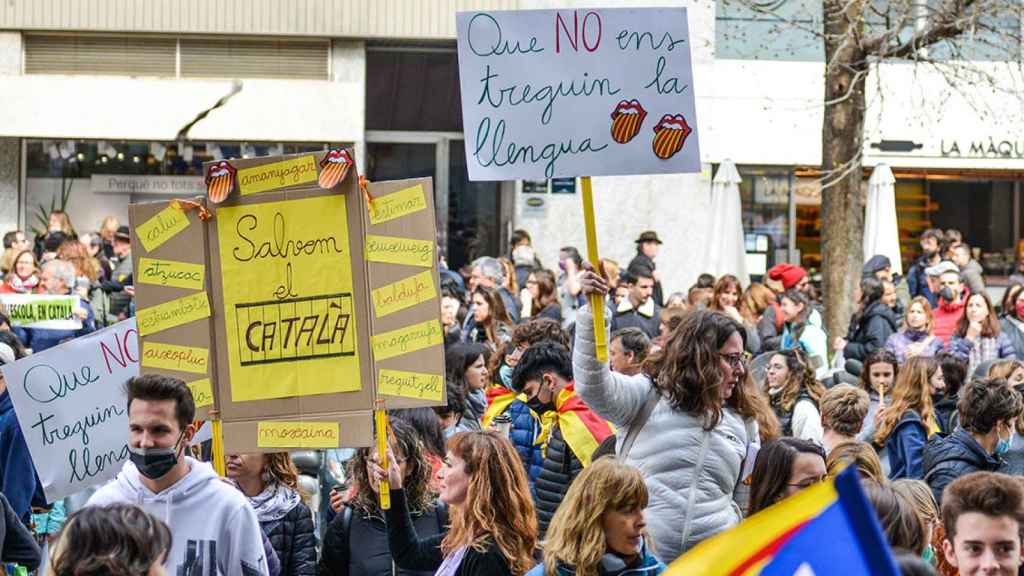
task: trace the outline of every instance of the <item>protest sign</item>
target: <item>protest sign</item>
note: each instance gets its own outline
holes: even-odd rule
[[[81,307],[79,297],[72,295],[65,296],[57,295],[11,294],[0,294],[0,311],[8,317],[12,326],[27,328],[58,329],[65,330],[77,330],[82,328],[81,320],[73,313]]]
[[[459,65],[468,172],[471,180],[548,179],[563,176],[580,176],[700,172],[700,161],[686,8],[673,8],[552,10],[459,12],[456,19]]]
[[[139,332],[142,372],[164,374],[190,382],[211,378],[212,341],[210,323],[211,312],[207,276],[207,241],[202,206],[194,201],[199,199],[137,204],[130,205],[129,214],[133,229],[132,239],[133,273]],[[216,397],[211,391],[200,401],[196,397],[197,419],[206,419],[210,409],[216,406]]]
[[[1,368],[23,433],[48,502],[55,501],[115,477],[128,457],[128,418],[123,386],[127,380],[139,374],[139,352],[135,319],[129,319],[97,332],[74,339]]]

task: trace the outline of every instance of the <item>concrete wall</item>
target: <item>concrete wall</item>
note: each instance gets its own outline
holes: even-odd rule
[[[17,228],[19,219],[19,194],[21,161],[20,140],[16,138],[0,138],[0,233]],[[17,32],[0,32],[0,75],[9,75],[20,74],[22,58],[21,43],[21,35]]]

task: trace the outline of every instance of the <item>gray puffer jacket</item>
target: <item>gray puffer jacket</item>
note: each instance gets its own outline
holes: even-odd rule
[[[663,398],[658,402],[645,425],[639,433],[627,459],[627,463],[641,469],[650,495],[646,518],[657,558],[668,564],[698,543],[736,525],[742,517],[739,507],[734,501],[748,448],[748,429],[753,442],[757,442],[756,423],[745,424],[741,417],[728,408],[724,410],[719,424],[710,431],[704,431],[702,418],[676,410]],[[578,310],[573,365],[577,393],[595,413],[618,427],[617,453],[628,433],[628,426],[647,401],[653,383],[645,375],[627,376],[612,372],[595,358],[594,327],[589,305]]]

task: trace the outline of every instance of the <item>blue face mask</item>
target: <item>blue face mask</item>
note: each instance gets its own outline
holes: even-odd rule
[[[995,448],[994,453],[997,456],[1002,456],[1006,454],[1010,450],[1012,446],[1013,436],[1011,431],[1010,437],[1006,439],[1000,437]]]
[[[931,565],[935,566],[935,555],[934,548],[929,544],[922,554],[922,559],[927,562]]]
[[[512,367],[503,364],[499,370],[499,376],[501,380],[504,387],[511,389],[512,387],[512,375],[514,370]]]

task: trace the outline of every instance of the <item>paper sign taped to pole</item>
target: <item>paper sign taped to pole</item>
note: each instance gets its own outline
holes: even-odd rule
[[[127,380],[138,375],[140,358],[135,319],[129,319],[102,330],[74,339],[1,368],[19,423],[48,502],[52,502],[114,478],[128,458],[128,412],[123,387]]]
[[[471,180],[551,179],[556,177],[699,172],[701,167],[686,8],[680,8],[600,9],[459,12],[456,18],[459,65],[468,172]]]

